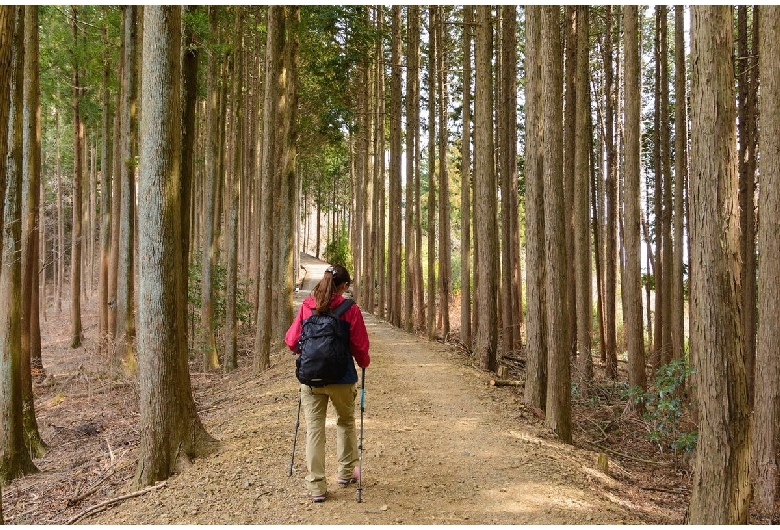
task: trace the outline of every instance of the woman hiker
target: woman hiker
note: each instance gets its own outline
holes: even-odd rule
[[[300,383],[301,403],[304,410],[307,428],[306,458],[308,473],[306,481],[313,502],[322,502],[326,499],[327,485],[325,470],[325,425],[328,400],[332,402],[337,414],[337,448],[338,468],[337,483],[343,487],[357,481],[360,473],[355,414],[356,385],[358,378],[353,359],[364,370],[370,363],[368,334],[359,307],[350,300],[345,305],[346,309],[340,317],[344,330],[349,329],[349,349],[352,359],[347,363],[345,373],[334,382],[322,385]],[[304,301],[286,334],[285,342],[295,355],[301,353],[300,340],[305,321],[311,316],[327,312],[338,313],[337,308],[345,301],[343,294],[352,282],[349,273],[344,266],[332,265],[327,268],[322,279]],[[299,357],[297,375],[301,380]]]

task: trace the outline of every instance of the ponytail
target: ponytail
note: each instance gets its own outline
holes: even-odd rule
[[[323,277],[311,292],[316,304],[316,312],[321,313],[328,310],[335,289],[345,283],[350,283],[351,279],[346,268],[340,265],[332,265],[327,268]]]

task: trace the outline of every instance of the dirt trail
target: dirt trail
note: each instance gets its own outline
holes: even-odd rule
[[[312,504],[305,489],[305,424],[302,416],[293,476],[288,477],[299,388],[294,376],[294,357],[285,351],[273,355],[271,370],[254,377],[246,366],[199,390],[198,375],[193,376],[199,412],[209,432],[223,442],[217,454],[192,462],[163,487],[78,521],[83,524],[449,524],[602,524],[670,522],[668,512],[651,503],[632,500],[619,481],[596,470],[596,453],[558,443],[537,418],[524,409],[518,389],[489,387],[489,375],[470,367],[470,360],[452,346],[433,342],[405,333],[364,312],[371,343],[371,364],[366,373],[363,470],[363,503],[356,503],[356,486],[341,488],[336,484],[334,411],[329,410],[327,434],[329,500],[321,504]],[[307,283],[297,297],[299,303],[323,273],[325,265],[308,257],[302,264],[307,270]],[[106,498],[126,493],[127,483],[102,495]],[[94,498],[81,504],[80,509],[103,499]]]

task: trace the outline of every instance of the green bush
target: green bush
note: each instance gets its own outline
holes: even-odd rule
[[[675,452],[683,452],[690,453],[696,446],[698,435],[697,431],[687,432],[683,430],[683,417],[690,412],[690,404],[684,397],[685,383],[693,373],[687,354],[681,358],[674,360],[658,369],[651,390],[644,392],[637,387],[628,388],[628,397],[636,403],[644,405],[643,419],[648,427],[650,440],[657,443],[661,448],[668,447]]]

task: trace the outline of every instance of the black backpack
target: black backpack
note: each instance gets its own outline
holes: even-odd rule
[[[349,322],[341,320],[341,316],[354,304],[354,300],[346,299],[333,310],[320,313],[314,313],[303,321],[301,335],[299,341],[300,353],[296,361],[296,377],[303,384],[314,387],[337,383],[345,376],[352,360],[349,344]]]

